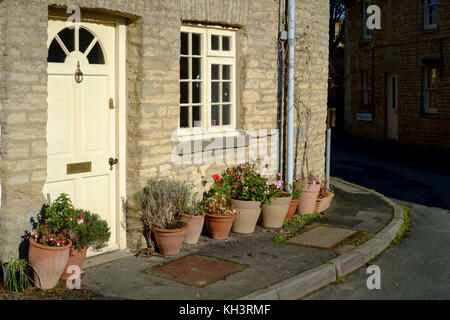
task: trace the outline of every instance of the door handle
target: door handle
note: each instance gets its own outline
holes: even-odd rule
[[[108,162],[110,166],[110,170],[113,170],[113,166],[117,164],[119,160],[117,158],[115,159],[111,157],[112,158],[109,158]]]

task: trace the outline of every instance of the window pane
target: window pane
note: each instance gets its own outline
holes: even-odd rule
[[[80,28],[79,33],[79,51],[84,53],[93,40],[94,38],[94,36],[87,30],[83,28]]]
[[[180,79],[189,79],[189,58],[185,58],[184,57],[180,58]]]
[[[197,79],[197,80],[201,79],[201,58],[192,58],[192,79]]]
[[[181,54],[184,55],[188,55],[189,53],[189,49],[188,44],[189,46],[189,39],[188,41],[189,35],[188,33],[181,33]]]
[[[185,128],[189,127],[189,107],[180,107],[180,126],[181,128]]]
[[[211,109],[211,125],[214,126],[218,126],[220,125],[219,112],[219,106],[215,105],[213,105]]]
[[[98,41],[97,41],[89,53],[87,57],[89,61],[90,64],[105,64],[105,60],[104,58],[103,51]]]
[[[74,34],[75,28],[73,29],[66,28],[58,33],[58,35],[62,41],[69,52],[70,52],[74,51],[75,47],[75,36]]]
[[[224,65],[222,66],[223,68],[222,79],[225,80],[231,80],[231,66],[229,65]]]
[[[231,116],[231,106],[229,105],[223,105],[222,108],[222,125],[229,125],[232,123],[230,122]]]
[[[220,65],[214,64],[211,65],[211,70],[212,80],[220,80],[220,70],[219,72]]]
[[[214,50],[220,50],[219,44],[220,38],[220,37],[216,35],[212,35],[211,38],[211,49]]]
[[[192,85],[192,103],[201,103],[201,83],[199,82],[193,82]]]
[[[201,55],[201,34],[192,34],[192,55]]]
[[[53,63],[64,63],[65,61],[66,55],[65,53],[59,44],[56,39],[54,39],[51,44],[48,51],[48,56],[47,61]]]
[[[192,118],[193,124],[192,122],[192,127],[201,127],[201,106],[194,106],[192,110],[193,114],[193,120]]]
[[[230,51],[231,49],[231,41],[230,37],[223,36],[222,39],[222,51]]]
[[[230,102],[230,96],[231,92],[230,91],[231,83],[228,82],[224,82],[222,85],[222,102]]]
[[[219,101],[220,97],[220,83],[218,82],[212,82],[211,85],[211,102],[214,103],[221,102]]]
[[[180,103],[184,104],[189,103],[189,82],[181,82],[180,85]]]

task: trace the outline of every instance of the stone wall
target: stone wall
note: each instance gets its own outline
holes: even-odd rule
[[[374,30],[371,41],[361,41],[362,19],[361,1],[353,1],[348,5],[347,66],[349,76],[346,88],[347,93],[346,106],[346,130],[353,134],[379,139],[386,139],[388,134],[386,78],[389,73],[398,74],[398,140],[403,143],[417,146],[448,150],[450,146],[448,121],[450,120],[450,111],[447,104],[450,99],[450,75],[447,62],[450,58],[450,0],[439,1],[439,28],[435,30],[424,30],[424,0],[382,0],[375,3],[380,6],[382,15],[381,30]],[[443,63],[442,71],[437,90],[438,99],[437,114],[428,114],[423,112],[422,103],[423,70],[424,64],[423,59],[442,59]],[[363,105],[362,100],[361,70],[372,71],[372,50],[374,50],[374,86],[375,96],[373,109]],[[373,122],[358,121],[356,117],[357,113],[373,113]]]
[[[212,174],[221,172],[226,164],[174,164],[171,153],[178,142],[171,135],[178,126],[179,106],[179,75],[180,25],[190,23],[214,24],[238,28],[238,91],[238,129],[264,129],[269,131],[258,137],[256,130],[253,136],[247,136],[243,149],[248,158],[252,155],[250,148],[255,142],[267,139],[269,144],[268,156],[263,161],[276,161],[277,136],[277,115],[278,71],[277,56],[278,16],[279,2],[270,0],[167,0],[120,0],[107,2],[100,0],[75,1],[81,8],[128,18],[127,31],[127,197],[129,210],[127,210],[127,245],[134,248],[140,245],[142,226],[134,201],[135,192],[151,177],[170,178],[189,181],[197,191],[202,189],[202,179],[210,183]],[[64,7],[72,4],[71,0],[27,1],[4,0],[0,5],[0,59],[2,86],[0,84],[1,156],[2,205],[0,209],[0,259],[5,258],[8,252],[16,250],[24,231],[29,229],[29,219],[36,214],[45,201],[41,191],[46,179],[47,63],[47,27],[48,5]],[[309,47],[307,57],[303,51],[298,53],[300,60],[297,66],[297,87],[305,105],[313,111],[309,134],[308,169],[324,175],[325,129],[328,64],[328,1],[297,0],[297,30],[299,34],[309,29]]]

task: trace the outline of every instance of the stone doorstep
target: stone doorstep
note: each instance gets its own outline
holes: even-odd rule
[[[288,243],[328,249],[335,247],[339,243],[351,236],[357,233],[358,231],[347,229],[331,227],[322,226],[318,226],[297,236],[288,240]]]
[[[115,250],[110,252],[104,253],[98,255],[87,257],[85,263],[82,269],[86,269],[90,268],[117,260],[131,256],[133,254],[130,249],[124,249],[122,250]]]

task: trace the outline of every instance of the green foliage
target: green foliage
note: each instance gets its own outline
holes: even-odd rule
[[[187,183],[170,180],[165,180],[159,181],[156,179],[149,179],[146,185],[142,190],[137,193],[137,198],[143,221],[148,230],[151,230],[152,226],[163,229],[175,229],[179,227],[180,221],[183,214],[190,212],[189,207],[191,196],[189,188],[186,184]]]
[[[411,225],[411,217],[410,212],[411,208],[405,205],[401,205],[401,207],[403,214],[404,221],[392,242],[397,245],[401,243],[406,236],[409,229]]]
[[[302,184],[297,180],[295,180],[293,181],[292,190],[292,199],[294,199],[295,200],[300,198],[303,188]]]
[[[311,214],[303,215],[295,214],[291,219],[284,221],[283,226],[286,227],[302,227],[310,220],[321,217],[321,215],[317,213],[315,213]]]
[[[76,229],[70,232],[70,238],[74,247],[79,251],[80,251],[85,247],[91,248],[96,251],[99,251],[107,246],[111,235],[110,229],[106,221],[101,219],[99,215],[90,212],[86,210],[76,209],[74,212],[75,216],[77,216],[82,219],[82,223],[79,224]]]
[[[219,193],[225,195],[228,199],[232,199],[248,201],[263,201],[270,204],[270,197],[267,182],[268,180],[260,175],[256,170],[256,163],[251,163],[247,162],[236,167],[228,168],[223,172],[221,176],[217,174],[213,175],[214,183],[210,191],[210,194]]]
[[[202,201],[203,207],[204,212],[214,215],[230,216],[233,215],[237,214],[237,211],[232,209],[227,198],[226,198],[224,194],[216,193],[215,193]]]
[[[29,278],[25,271],[28,266],[27,260],[23,259],[19,259],[15,257],[12,253],[10,253],[8,262],[4,264],[4,270],[6,273],[6,280],[5,287],[8,292],[13,292],[17,293],[23,291],[28,287],[31,287],[31,283]]]

